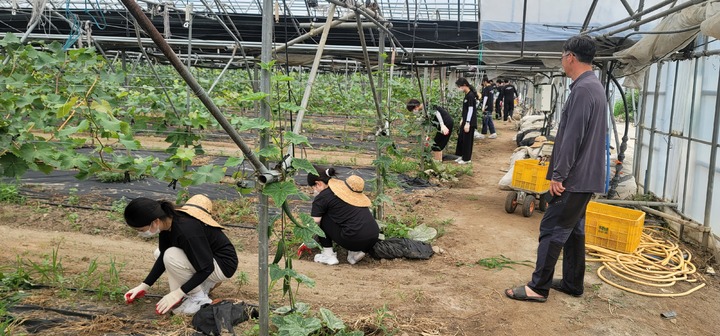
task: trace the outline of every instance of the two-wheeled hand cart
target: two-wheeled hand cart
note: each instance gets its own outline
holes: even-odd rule
[[[548,164],[544,156],[539,159],[527,159],[515,161],[512,182],[511,186],[513,190],[507,196],[505,204],[505,209],[507,213],[514,213],[518,205],[522,204],[522,213],[524,217],[531,217],[535,210],[537,201],[537,207],[541,211],[545,211],[548,205],[546,195],[549,189],[550,181],[546,179]]]

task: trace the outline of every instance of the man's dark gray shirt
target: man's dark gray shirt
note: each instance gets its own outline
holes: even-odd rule
[[[550,164],[546,179],[562,182],[568,192],[586,192],[601,193],[605,192],[606,160],[607,104],[603,86],[591,70],[579,75],[570,86],[571,91],[566,102],[561,118],[551,157]]]

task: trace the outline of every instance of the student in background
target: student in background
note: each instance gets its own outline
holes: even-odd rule
[[[434,142],[432,146],[432,155],[434,160],[441,161],[443,156],[442,152],[449,141],[453,127],[453,122],[452,118],[446,109],[440,106],[433,105],[423,119],[427,122],[429,121],[437,130],[433,140]],[[416,99],[412,99],[407,102],[406,107],[408,111],[419,112],[424,110],[424,104]]]
[[[462,77],[455,81],[457,89],[463,91],[465,94],[463,101],[460,126],[459,127],[459,131],[458,142],[456,148],[456,155],[461,156],[455,161],[459,164],[467,164],[471,163],[474,138],[474,133],[477,128],[477,113],[476,108],[478,95],[472,84],[470,84],[466,78]]]

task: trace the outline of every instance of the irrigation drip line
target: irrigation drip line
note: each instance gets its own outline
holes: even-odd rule
[[[57,206],[65,208],[76,208],[80,209],[97,210],[112,212],[114,211],[113,209],[102,207],[95,207],[76,205],[60,203],[50,202],[39,202],[39,203],[53,206]]]
[[[68,290],[76,292],[81,292],[92,293],[96,294],[100,292],[108,292],[106,291],[100,291],[96,289],[86,288],[65,287],[49,285],[39,284],[31,284],[29,290],[42,289],[53,289]],[[143,296],[151,298],[162,298],[165,296],[163,295],[147,293]]]

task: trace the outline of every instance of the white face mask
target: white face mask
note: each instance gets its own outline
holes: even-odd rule
[[[144,231],[138,233],[139,236],[143,238],[152,238],[158,235],[160,231],[161,230],[153,231],[152,230],[152,223],[151,226],[148,230]]]
[[[318,196],[320,192],[321,191],[319,191],[315,189],[313,189],[313,196]]]

